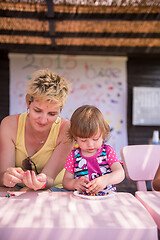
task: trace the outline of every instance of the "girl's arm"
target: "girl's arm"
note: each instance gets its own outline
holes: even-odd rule
[[[75,185],[74,182],[75,184],[74,174],[71,173],[67,170],[65,170],[65,172],[62,183],[63,187],[68,190],[74,190],[75,189]]]
[[[160,164],[159,167],[154,178],[153,183],[153,187],[155,191],[160,191]]]
[[[18,183],[21,183],[23,178],[23,170],[20,168],[16,168],[15,165],[15,145],[17,130],[17,120],[16,115],[11,115],[13,116],[8,116],[3,119],[1,123],[0,130],[0,186],[13,187]]]
[[[112,171],[113,172],[104,175],[100,177],[94,179],[88,184],[87,185],[87,189],[88,187],[87,193],[91,192],[94,193],[98,193],[98,192],[103,190],[107,185],[113,184],[117,184],[123,181],[125,176],[124,171],[120,163],[118,162],[114,162],[110,167]]]
[[[74,159],[75,159],[74,155],[74,151],[71,151],[66,160],[66,162],[64,168],[66,169],[65,172],[63,179],[63,181],[62,183],[64,188],[68,190],[72,190],[73,192],[73,190],[84,191],[86,190],[86,185],[89,181],[86,177],[82,176],[82,177],[78,179],[74,179]]]
[[[64,188],[68,190],[72,190],[85,191],[86,189],[86,185],[89,181],[86,177],[82,176],[82,177],[78,179],[74,179],[74,174],[73,174],[67,170],[66,169],[64,176],[63,181],[62,183]]]
[[[117,184],[123,181],[125,177],[125,175],[122,165],[121,166],[120,162],[116,162],[112,164],[110,168],[111,168],[112,172],[109,174],[104,175],[105,178],[107,182],[107,185],[112,184],[112,185]]]

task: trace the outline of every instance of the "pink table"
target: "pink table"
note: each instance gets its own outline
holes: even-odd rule
[[[130,240],[128,239],[137,240],[157,240],[157,226],[148,212],[143,206],[135,197],[128,193],[118,193],[113,197],[102,200],[94,200],[82,199],[73,195],[71,192],[55,192],[39,191],[26,193],[20,192],[15,192],[16,196],[8,198],[5,197],[6,193],[4,192],[0,192],[0,239],[5,240],[9,240],[13,239],[20,240],[54,240],[52,239],[61,240],[85,240],[83,239],[92,240]]]
[[[137,191],[135,194],[136,198],[141,202],[148,211],[153,218],[157,225],[160,232],[160,192],[152,191],[144,191],[146,192],[141,191]]]

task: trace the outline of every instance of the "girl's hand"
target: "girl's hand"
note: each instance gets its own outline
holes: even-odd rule
[[[94,194],[98,193],[98,192],[103,190],[106,186],[106,180],[105,182],[103,176],[100,177],[96,178],[91,181],[86,185],[87,189],[86,192],[88,193],[90,192]]]
[[[36,175],[34,171],[29,171],[28,169],[25,173],[24,171],[23,180],[24,184],[29,188],[34,190],[38,190],[43,188],[43,187],[46,183],[47,182],[47,178],[45,174],[43,173]]]
[[[86,177],[82,176],[82,177],[78,179],[74,179],[74,189],[78,190],[79,191],[86,191],[86,186],[88,182],[89,184],[89,181]]]
[[[17,183],[21,183],[23,182],[23,178],[24,170],[23,172],[22,168],[18,167],[16,168],[10,167],[10,169],[9,167],[5,173],[4,172],[3,178],[3,182],[4,186],[9,187],[14,187]]]
[[[125,177],[124,171],[120,163],[118,162],[116,162],[112,164],[111,167],[112,172],[99,177],[94,179],[88,183],[86,187],[88,188],[86,192],[88,193],[90,192],[95,194],[96,193],[103,190],[107,185],[112,184],[117,184],[124,180],[124,176]]]

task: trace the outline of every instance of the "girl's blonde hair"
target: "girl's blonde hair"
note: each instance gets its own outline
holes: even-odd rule
[[[40,70],[35,72],[32,77],[28,82],[27,88],[26,101],[28,107],[34,99],[42,101],[48,100],[46,101],[52,102],[52,101],[60,104],[61,109],[63,108],[66,102],[69,92],[69,84],[66,79],[58,75],[54,72],[49,70],[50,69],[43,69],[45,70]]]
[[[75,110],[75,111],[71,117],[70,124],[69,134],[69,138],[72,140],[78,138],[76,137],[85,138],[89,138],[93,136],[98,133],[99,130],[102,136],[103,140],[108,140],[108,139],[110,136],[110,128],[108,124],[100,110],[94,106],[90,105],[84,105]]]

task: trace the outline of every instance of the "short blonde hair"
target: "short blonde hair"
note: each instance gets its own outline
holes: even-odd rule
[[[42,101],[40,100],[46,100],[50,102],[54,102],[59,103],[61,108],[63,108],[66,102],[69,92],[69,84],[66,79],[58,75],[54,72],[49,70],[50,69],[43,69],[45,70],[40,70],[35,72],[32,77],[28,82],[27,88],[26,101],[28,107],[34,99]]]
[[[99,131],[102,136],[103,140],[108,140],[108,139],[110,136],[110,128],[108,124],[100,110],[94,106],[90,105],[83,105],[74,111],[73,115],[71,117],[70,121],[69,138],[72,140],[78,138],[76,137],[85,138],[89,138],[95,135]]]

